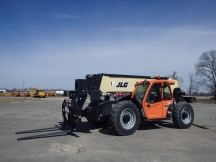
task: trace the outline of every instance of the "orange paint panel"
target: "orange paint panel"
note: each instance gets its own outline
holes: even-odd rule
[[[163,114],[162,109],[162,103],[160,102],[152,104],[148,103],[145,103],[144,110],[147,118],[150,119],[155,119],[162,118]]]
[[[162,108],[163,106],[162,111],[162,118],[166,118],[166,115],[169,107],[173,102],[173,100],[163,100],[162,103]]]

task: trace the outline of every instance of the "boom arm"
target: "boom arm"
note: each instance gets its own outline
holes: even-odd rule
[[[89,90],[100,90],[102,93],[102,95],[106,95],[109,92],[133,92],[134,88],[136,83],[140,81],[147,80],[157,79],[157,77],[145,76],[126,75],[110,74],[102,74],[104,73],[100,74],[86,75],[86,80],[88,81],[88,85],[86,88]],[[172,90],[172,92],[174,88],[179,87],[179,80],[175,80],[175,84],[171,86]],[[165,80],[169,79],[170,80],[168,77],[160,77],[160,78]]]

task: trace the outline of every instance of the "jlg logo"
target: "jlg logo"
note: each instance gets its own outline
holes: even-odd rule
[[[128,84],[128,82],[119,82],[117,86],[115,87],[119,88],[119,87],[123,88],[127,88]]]

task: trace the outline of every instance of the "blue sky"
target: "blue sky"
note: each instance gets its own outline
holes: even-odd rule
[[[53,88],[74,89],[74,80],[84,78],[86,74],[101,73],[126,74],[137,75],[166,76],[172,74],[173,71],[177,71],[177,75],[183,78],[182,88],[186,91],[189,84],[189,79],[188,74],[195,72],[194,65],[202,53],[211,50],[216,50],[216,0],[210,0],[121,0],[26,0],[0,0],[0,88],[22,88],[23,79],[26,87]]]

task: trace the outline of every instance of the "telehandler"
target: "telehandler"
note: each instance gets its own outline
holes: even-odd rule
[[[100,74],[86,75],[86,79],[75,79],[75,90],[69,92],[69,99],[65,99],[62,104],[63,128],[67,125],[71,127],[70,134],[81,126],[81,117],[85,117],[91,125],[101,127],[110,122],[112,129],[119,135],[125,136],[133,134],[137,129],[141,120],[153,121],[166,120],[172,120],[174,124],[177,128],[186,129],[192,125],[194,118],[194,112],[192,106],[184,101],[179,86],[179,81],[170,79],[167,77],[161,77],[141,76],[129,75],[107,74],[102,73]],[[111,100],[108,94],[118,92],[130,92],[130,94],[117,100]],[[53,134],[43,134],[45,135],[27,136],[29,137],[18,138],[18,140],[22,140],[35,138],[39,138],[52,135]],[[46,129],[36,129],[38,130],[33,130],[17,132],[17,134],[28,133],[44,130]],[[83,108],[83,107],[88,95],[90,98],[90,102],[87,107]],[[101,96],[104,96],[103,100]]]
[[[25,91],[24,93],[24,97],[30,97],[31,95],[31,91]]]
[[[22,92],[20,91],[15,91],[13,94],[13,96],[19,97],[22,96]]]
[[[192,125],[194,118],[194,112],[192,106],[184,101],[179,86],[179,80],[172,80],[166,77],[159,77],[141,76],[127,75],[107,74],[103,74],[86,75],[86,79],[79,79],[75,80],[75,91],[71,92],[69,100],[64,100],[62,107],[62,113],[65,125],[67,124],[72,127],[72,131],[81,121],[81,117],[86,117],[89,123],[94,126],[102,126],[106,124],[110,121],[113,129],[117,134],[125,136],[133,134],[138,128],[141,119],[152,121],[165,120],[172,120],[176,127],[184,129],[188,128]],[[110,100],[110,96],[105,96],[109,92],[119,92],[117,91],[126,92],[131,92],[133,93],[118,100]],[[90,103],[87,107],[83,109],[88,93],[90,96]],[[101,94],[105,95],[103,100],[101,98]],[[66,107],[68,108],[69,112],[66,112]]]

